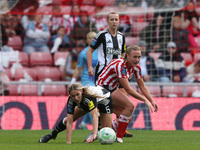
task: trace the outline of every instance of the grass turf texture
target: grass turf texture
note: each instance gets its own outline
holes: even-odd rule
[[[119,149],[126,150],[164,150],[200,150],[200,131],[161,131],[139,130],[129,130],[130,133],[134,134],[134,138],[124,138],[124,144],[116,143],[109,145],[101,145],[98,140],[92,143],[88,144],[83,142],[86,137],[90,134],[90,131],[84,130],[74,130],[72,137],[72,144],[66,144],[66,135],[65,131],[61,133],[57,136],[56,140],[51,140],[47,143],[37,143],[40,137],[47,134],[51,132],[51,130],[0,130],[0,149],[3,150],[43,150],[59,150],[63,149],[76,150],[80,149],[81,150],[86,150],[90,149],[95,150],[121,150]]]

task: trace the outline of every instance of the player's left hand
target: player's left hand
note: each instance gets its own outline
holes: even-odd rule
[[[87,143],[91,143],[96,140],[98,139],[97,134],[95,134],[91,133],[85,141]]]
[[[157,112],[159,108],[158,104],[154,101],[153,100],[152,105],[154,108],[154,112]]]

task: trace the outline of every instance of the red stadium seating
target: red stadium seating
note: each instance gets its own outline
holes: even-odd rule
[[[5,70],[5,74],[9,77],[10,80],[13,80],[13,76],[12,76],[10,68],[6,68]]]
[[[18,85],[9,85],[9,95],[14,96],[18,96]]]
[[[193,62],[193,59],[191,53],[187,53],[183,52],[179,54],[183,57],[183,58],[185,62],[186,67],[187,66]]]
[[[96,7],[91,5],[84,5],[80,6],[80,9],[83,11],[87,11],[89,15],[93,15],[95,12]]]
[[[65,85],[44,85],[44,90],[43,95],[46,96],[66,96],[66,89]]]
[[[194,86],[190,85],[192,86],[187,86],[187,96],[190,97],[192,96],[193,92],[198,91],[200,91],[200,86]]]
[[[151,22],[151,21],[154,17],[154,7],[149,7],[147,11],[148,11],[147,17],[149,22]]]
[[[154,61],[158,60],[159,56],[163,53],[159,52],[152,52],[148,53],[149,55],[150,56],[154,59]]]
[[[140,39],[139,37],[126,37],[125,42],[126,40],[126,44],[127,46],[132,45],[137,45]]]
[[[29,57],[27,53],[25,52],[19,52],[19,62],[24,66],[29,66]]]
[[[198,46],[199,48],[200,46],[200,37],[195,37],[195,40]]]
[[[8,40],[7,46],[11,47],[15,50],[17,50],[21,51],[22,50],[22,46],[23,46],[22,40],[20,36],[12,36],[14,37],[9,37]]]
[[[36,68],[37,72],[37,76],[39,81],[43,81],[48,78],[54,81],[59,81],[61,78],[61,74],[58,68],[56,67],[49,67],[43,66],[45,67],[38,67]]]
[[[162,96],[161,91],[161,87],[159,85],[151,86],[147,85],[147,87],[149,91],[153,97],[158,97]]]
[[[115,4],[115,0],[95,0],[95,5],[98,6],[114,6]]]
[[[162,89],[162,95],[166,97],[183,97],[184,95],[183,91],[184,93],[184,87],[182,86],[163,86]]]
[[[27,53],[25,52],[20,52],[22,51],[18,52],[18,56],[17,54],[15,55],[18,59],[20,64],[24,66],[29,66],[29,57]],[[16,59],[12,61],[9,61],[9,66],[13,65],[12,64],[17,62],[17,59]]]
[[[62,15],[63,14],[70,14],[71,10],[71,6],[64,6],[60,5]]]
[[[144,8],[142,7],[129,7],[127,8],[125,13],[129,15],[131,18],[132,16],[133,21],[143,22],[146,21],[146,12]]]
[[[59,58],[62,58],[66,60],[67,56],[68,56],[69,52],[55,52],[54,55],[53,59],[54,61],[54,66],[56,62]]]
[[[41,14],[52,14],[52,6],[40,6],[42,7],[38,7],[38,10],[37,8],[36,13]]]
[[[194,62],[198,62],[196,61],[200,60],[200,53],[195,53],[194,56]]]
[[[35,82],[37,79],[37,75],[35,70],[31,68],[18,68],[15,70],[14,79],[16,81],[17,81],[21,79],[25,79],[25,73],[27,73]]]
[[[118,12],[119,11],[119,7],[115,6],[110,6],[106,5],[99,13],[102,13],[107,14],[112,11]]]
[[[33,66],[41,65],[46,66],[52,66],[52,58],[51,53],[47,52],[34,52],[30,54],[30,64],[31,68]]]
[[[23,85],[19,85],[20,87],[19,86],[20,92],[20,94],[18,95],[25,96],[37,96],[38,94],[38,85],[30,85],[27,84]]]
[[[133,22],[132,25],[132,32],[134,36],[139,36],[140,32],[150,23],[146,22]]]
[[[153,86],[147,85],[147,87],[153,98],[154,97],[158,97],[162,96],[161,91],[161,87],[158,85],[151,85]],[[142,93],[139,88],[139,93],[142,94]]]

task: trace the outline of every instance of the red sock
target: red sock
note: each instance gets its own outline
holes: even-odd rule
[[[118,126],[117,137],[122,138],[123,138],[124,134],[129,123],[129,119],[131,118],[123,115],[120,115],[119,120]]]

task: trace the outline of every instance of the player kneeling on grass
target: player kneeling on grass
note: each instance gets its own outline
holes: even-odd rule
[[[52,132],[40,138],[38,142],[41,143],[46,143],[50,140],[52,139],[56,139],[58,133],[65,130],[66,128],[67,134],[67,143],[71,143],[72,130],[73,122],[77,120],[77,119],[90,112],[92,116],[93,120],[93,134],[87,138],[85,142],[90,143],[97,139],[98,125],[98,116],[97,107],[98,107],[100,114],[101,123],[101,127],[111,127],[112,120],[113,106],[113,101],[110,95],[110,92],[99,86],[96,87],[92,86],[82,87],[82,85],[78,83],[74,83],[70,85],[69,84],[68,90],[69,96],[67,104],[67,117],[63,118]]]

